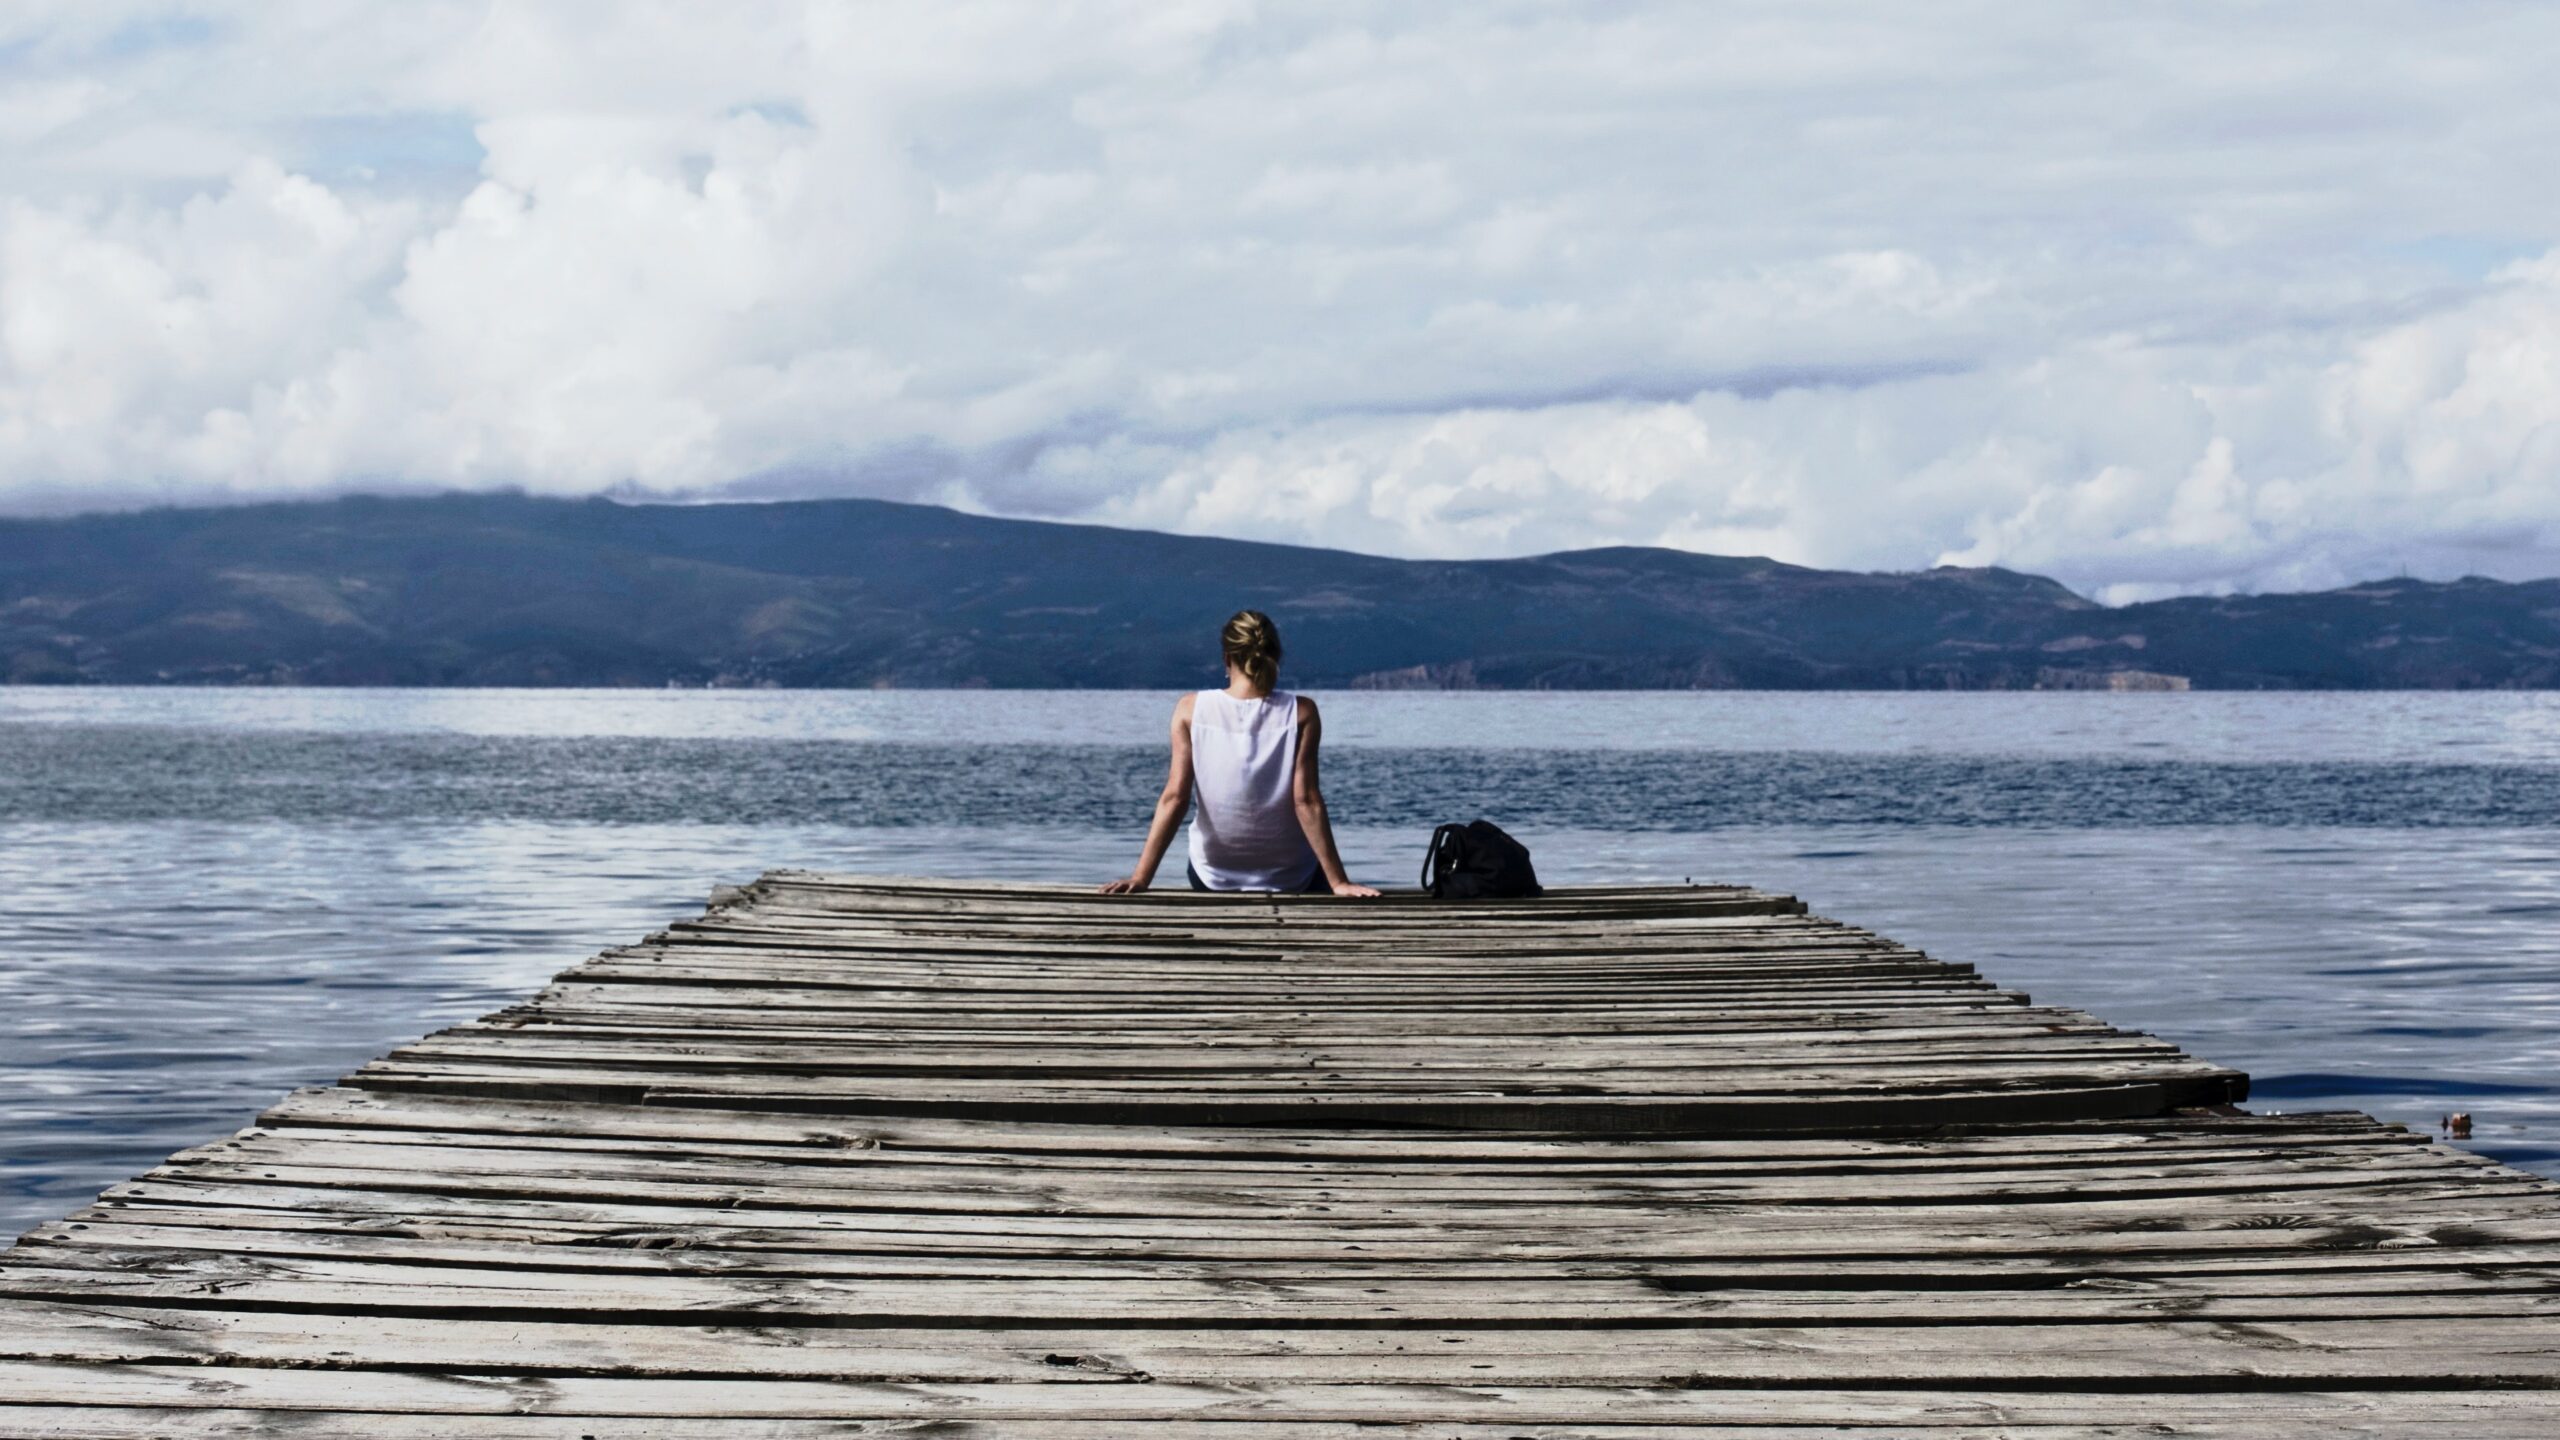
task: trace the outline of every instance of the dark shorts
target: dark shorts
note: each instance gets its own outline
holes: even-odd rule
[[[1319,865],[1312,873],[1308,882],[1294,891],[1280,893],[1331,894],[1331,889]],[[1194,867],[1186,863],[1186,873],[1191,889],[1208,893],[1212,888],[1205,883]],[[1273,893],[1269,892],[1232,892],[1237,893]]]

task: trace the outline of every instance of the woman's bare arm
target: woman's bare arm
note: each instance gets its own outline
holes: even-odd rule
[[[1318,767],[1321,721],[1314,701],[1301,695],[1298,700],[1299,739],[1293,781],[1293,800],[1298,820],[1318,860],[1328,886],[1336,896],[1377,897],[1380,891],[1351,882],[1339,856],[1321,789]]]
[[[1191,726],[1194,697],[1186,694],[1176,705],[1171,724],[1171,769],[1157,803],[1137,867],[1126,877],[1101,886],[1103,894],[1132,893],[1148,889],[1191,805],[1193,780]]]

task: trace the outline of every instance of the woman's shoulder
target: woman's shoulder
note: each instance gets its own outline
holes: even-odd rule
[[[1199,691],[1187,691],[1178,697],[1173,711],[1174,717],[1178,720],[1188,719],[1194,713]]]

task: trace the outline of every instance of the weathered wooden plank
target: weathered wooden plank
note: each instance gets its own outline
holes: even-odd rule
[[[56,1257],[77,1246],[111,1250],[196,1249],[223,1255],[381,1259],[493,1269],[525,1268],[650,1273],[672,1269],[730,1274],[1061,1279],[1169,1276],[1194,1279],[1366,1281],[1382,1274],[1537,1285],[1548,1279],[1637,1273],[1703,1293],[1727,1288],[1770,1289],[1796,1285],[1890,1289],[2185,1277],[2409,1277],[2456,1271],[2465,1279],[2560,1266],[2560,1245],[2500,1244],[2487,1256],[2473,1247],[2312,1248],[2220,1254],[1999,1252],[1956,1255],[1736,1256],[1705,1260],[1631,1256],[1490,1258],[1483,1252],[1359,1248],[1286,1258],[947,1250],[801,1246],[720,1230],[636,1232],[565,1226],[536,1229],[496,1222],[443,1221],[389,1227],[312,1212],[130,1207],[37,1227],[23,1242]]]
[[[1991,1255],[1986,1266],[1964,1255],[1927,1258],[1850,1253],[1843,1260],[1622,1258],[1604,1263],[1523,1256],[1493,1267],[1487,1257],[1442,1254],[1438,1264],[1393,1250],[1335,1251],[1325,1258],[1238,1265],[1233,1259],[1138,1260],[1079,1256],[1070,1248],[1011,1255],[964,1255],[955,1263],[820,1249],[657,1247],[643,1243],[512,1248],[506,1255],[438,1228],[341,1236],[316,1249],[298,1237],[259,1253],[239,1231],[106,1223],[48,1227],[41,1240],[18,1251],[9,1269],[138,1271],[133,1257],[152,1255],[170,1266],[286,1278],[343,1275],[335,1266],[376,1266],[383,1275],[461,1264],[519,1273],[508,1282],[555,1286],[562,1275],[835,1276],[925,1287],[1034,1276],[1096,1280],[1095,1295],[1149,1295],[1136,1282],[1218,1282],[1237,1276],[1296,1283],[1378,1285],[1454,1295],[1491,1293],[1475,1282],[1514,1276],[1553,1279],[1557,1298],[1627,1298],[1629,1284],[1680,1295],[1776,1293],[1794,1282],[1855,1298],[1899,1295],[1902,1291],[2047,1292],[2084,1280],[2097,1288],[2222,1295],[2555,1290],[2553,1272],[2510,1251],[2485,1257],[2459,1250],[2353,1256],[2355,1263],[2284,1263],[2307,1250],[2215,1268],[2199,1265],[2192,1254],[2081,1255],[2077,1264],[2023,1265],[2033,1250]]]
[[[1453,1021],[1469,1026],[1531,1021],[1545,1034],[1578,1035],[1581,1027],[1555,1028],[1565,1018],[1661,1026],[1730,1017],[1772,1024],[1821,1023],[1825,1016],[1969,1014],[1975,1018],[2030,1011],[2027,996],[1994,989],[1900,987],[1811,989],[1781,1000],[1762,993],[1704,1001],[1652,997],[1644,993],[1551,997],[1547,1000],[1473,1001],[1436,1005],[1418,998],[1322,1004],[1296,1003],[1286,994],[1228,993],[1210,1003],[1153,1009],[1063,995],[1029,998],[1002,996],[972,997],[965,1012],[953,1012],[935,997],[862,983],[833,983],[823,972],[784,980],[660,970],[613,975],[593,966],[574,973],[587,992],[630,1005],[787,1007],[796,1015],[872,1014],[893,1022],[911,1014],[928,1027],[937,1016],[982,1026],[995,1016],[1034,1026],[1046,1026],[1085,1017],[1117,1027],[1158,1023],[1195,1027],[1302,1018],[1369,1028],[1421,1022],[1434,1029]]]
[[[1878,1211],[1799,1215],[1796,1226],[1740,1225],[1678,1230],[1643,1214],[1560,1232],[1540,1211],[1470,1220],[1462,1226],[1301,1217],[1283,1220],[767,1211],[385,1192],[164,1186],[165,1199],[114,1202],[77,1214],[67,1226],[182,1213],[191,1224],[246,1226],[327,1216],[351,1230],[428,1237],[481,1237],[525,1245],[700,1250],[763,1251],[909,1257],[923,1270],[950,1256],[1131,1261],[1259,1262],[1497,1260],[1524,1266],[1567,1265],[1674,1275],[1692,1266],[1711,1277],[1738,1266],[1760,1275],[1818,1276],[1839,1260],[1898,1265],[1915,1272],[1987,1258],[2071,1273],[2139,1273],[2156,1264],[2185,1260],[2187,1270],[2282,1268],[2311,1257],[2363,1260],[2402,1254],[2472,1268],[2528,1263],[2532,1252],[2560,1241],[2545,1195],[2528,1207],[2491,1201],[2450,1211],[2461,1190],[2362,1194],[2368,1207],[2217,1204],[2214,1218],[2181,1223],[2193,1200],[2122,1205],[2112,1214],[2021,1215],[2028,1207],[1947,1207],[1885,1229]]]
[[[1137,1099],[1149,1093],[1208,1097],[1269,1094],[1275,1072],[1288,1092],[1319,1087],[1338,1100],[1458,1091],[1475,1096],[1548,1093],[1614,1094],[1697,1100],[1749,1097],[1775,1104],[1840,1089],[1909,1094],[2004,1085],[2022,1089],[2161,1080],[2220,1082],[2232,1073],[2182,1055],[2061,1052],[1970,1061],[1963,1053],[1915,1056],[1899,1063],[1885,1055],[1827,1054],[1791,1064],[1672,1060],[1634,1074],[1474,1063],[1355,1066],[1346,1056],[1324,1066],[1246,1067],[1239,1073],[1182,1074],[1179,1067],[1130,1065],[1123,1071],[1071,1075],[1077,1096]],[[1062,1088],[1037,1075],[994,1073],[832,1073],[862,1062],[809,1055],[740,1056],[734,1065],[706,1064],[707,1077],[681,1055],[546,1049],[540,1035],[528,1035],[519,1049],[458,1047],[454,1053],[396,1054],[368,1065],[368,1075],[450,1073],[458,1077],[512,1075],[576,1083],[582,1072],[601,1084],[671,1086],[707,1093],[732,1080],[751,1090],[769,1090],[769,1081],[747,1073],[765,1067],[795,1074],[794,1092],[809,1098],[849,1095],[975,1097],[1009,1108]],[[1559,1082],[1582,1088],[1557,1092]]]
[[[765,1108],[805,1115],[979,1115],[1105,1124],[1458,1126],[1492,1130],[1565,1129],[1596,1133],[1827,1133],[1929,1129],[1948,1125],[2026,1123],[2047,1119],[2155,1115],[2182,1105],[2225,1103],[2240,1098],[2236,1077],[2212,1075],[2177,1081],[2001,1089],[1949,1086],[1858,1095],[1696,1097],[1635,1095],[1614,1099],[1439,1093],[1348,1095],[1322,1090],[1210,1097],[1179,1092],[1107,1091],[1094,1087],[956,1098],[917,1087],[895,1095],[873,1088],[723,1084],[695,1077],[566,1079],[530,1071],[407,1070],[375,1065],[349,1079],[367,1088],[537,1099],[586,1099],[725,1108]]]
[[[535,1101],[319,1086],[295,1092],[264,1113],[261,1124],[624,1137],[673,1141],[728,1141],[808,1148],[950,1149],[1012,1153],[1360,1160],[1382,1163],[1531,1160],[1563,1164],[1792,1155],[1810,1158],[1911,1153],[2042,1153],[2054,1147],[2137,1148],[2205,1139],[2263,1144],[2425,1144],[2423,1138],[2357,1114],[2312,1112],[2265,1116],[2195,1112],[2088,1122],[2060,1121],[2030,1129],[1967,1130],[1916,1138],[1891,1136],[1794,1137],[1778,1152],[1763,1138],[1598,1136],[1532,1129],[1496,1134],[1426,1129],[1392,1131],[1254,1127],[1116,1127],[963,1117],[858,1116],[853,1124],[820,1124],[767,1112]]]
[[[408,1415],[357,1412],[118,1408],[0,1407],[0,1440],[164,1440],[176,1433],[216,1440],[289,1435],[301,1440],[635,1440],[828,1440],[910,1434],[941,1440],[1127,1440],[1133,1433],[1164,1440],[1375,1440],[1381,1423],[1181,1418],[1153,1419],[1139,1432],[1123,1421],[940,1418],[917,1422],[749,1417],[706,1419],[616,1416]],[[2548,1440],[2549,1411],[2507,1399],[2427,1409],[2423,1397],[2391,1392],[2354,1392],[2313,1397],[2324,1409],[2290,1402],[2255,1415],[2202,1411],[2186,1397],[2143,1397],[2144,1420],[2027,1421],[1984,1418],[1985,1412],[1967,1408],[1959,1420],[1914,1394],[1902,1418],[1887,1425],[1863,1418],[1854,1422],[1862,1433],[1916,1434],[1952,1440],[2151,1440],[2164,1435],[2203,1440],[2264,1440],[2312,1435],[2401,1437],[2430,1432],[2434,1421],[2457,1428],[2465,1440]],[[1734,1423],[1434,1422],[1429,1440],[1836,1440],[1847,1431],[1841,1422],[1789,1423],[1745,1419]]]
[[[1843,1177],[1876,1177],[1886,1181],[1986,1178],[2008,1183],[2207,1173],[2235,1166],[2260,1176],[2294,1170],[2351,1168],[2368,1174],[2447,1169],[2488,1172],[2494,1162],[2423,1142],[2276,1146],[2207,1141],[2155,1141],[2145,1148],[2057,1146],[2040,1150],[1973,1150],[1917,1144],[1902,1152],[1800,1156],[1788,1152],[1645,1160],[1546,1162],[1530,1155],[1501,1161],[1411,1159],[1380,1165],[1221,1155],[1140,1156],[922,1149],[897,1144],[822,1148],[600,1139],[568,1135],[515,1135],[297,1127],[289,1132],[253,1130],[172,1156],[173,1165],[258,1162],[461,1167],[477,1162],[516,1166],[668,1165],[670,1173],[735,1162],[768,1164],[826,1177],[868,1172],[907,1182],[948,1178],[1070,1187],[1097,1180],[1115,1190],[1146,1183],[1224,1183],[1283,1189],[1386,1186],[1402,1191],[1510,1189],[1523,1185],[1580,1185],[1584,1195],[1629,1194],[1660,1187],[1692,1192],[1701,1180],[1753,1190],[1819,1176],[1826,1195],[1838,1195]]]
[[[408,1318],[391,1334],[371,1316],[77,1306],[26,1301],[0,1316],[0,1346],[28,1358],[101,1364],[260,1365],[334,1371],[361,1353],[375,1364],[446,1371],[631,1377],[744,1376],[885,1383],[1123,1383],[1140,1374],[1157,1381],[1246,1384],[1286,1381],[1469,1385],[1498,1370],[1509,1384],[1640,1387],[1677,1375],[1685,1386],[1968,1384],[1994,1388],[2026,1381],[2277,1380],[2296,1383],[2544,1386],[2559,1378],[2545,1320],[2484,1318],[2465,1327],[2471,1343],[2450,1348],[2427,1322],[2274,1322],[2257,1327],[2253,1344],[2235,1343],[2228,1325],[2190,1320],[2047,1327],[2008,1325],[1794,1327],[1652,1330],[1429,1329],[1097,1330],[1051,1327],[968,1330],[773,1328]]]
[[[1271,964],[1275,973],[1337,974],[1347,960],[1394,957],[1396,974],[1455,977],[1567,972],[1576,965],[1633,971],[1924,962],[1925,953],[1855,928],[1807,922],[1621,929],[1565,923],[1476,933],[1439,923],[1392,930],[1346,928],[1324,923],[1233,928],[1185,927],[934,926],[813,919],[797,922],[682,923],[603,954],[624,959],[674,953],[741,960],[846,957],[885,962],[896,958],[996,970],[1107,961],[1147,969],[1189,970],[1240,956]]]
[[[352,1437],[387,1440],[601,1440],[843,1440],[849,1436],[930,1435],[935,1440],[1124,1440],[1134,1433],[1171,1440],[1373,1440],[1381,1422],[1313,1422],[1182,1417],[1154,1419],[1138,1432],[1122,1421],[939,1418],[928,1421],[821,1420],[757,1417],[709,1419],[648,1416],[405,1415],[320,1411],[193,1410],[182,1412],[129,1407],[84,1412],[111,1417],[98,1428],[26,1429],[67,1413],[55,1407],[15,1407],[0,1411],[0,1439],[165,1440],[174,1433],[213,1437]],[[2320,1397],[2338,1402],[2333,1410],[2288,1406],[2269,1417],[2194,1412],[2183,1398],[2164,1410],[2145,1409],[2172,1418],[2139,1422],[2025,1423],[2012,1419],[1947,1419],[1915,1395],[1904,1421],[1855,1433],[1921,1434],[1970,1440],[2152,1440],[2165,1435],[2211,1440],[2263,1440],[2276,1436],[2405,1436],[2424,1432],[2424,1409],[2405,1394],[2364,1392]],[[1748,1420],[1734,1424],[1433,1422],[1430,1440],[1837,1440],[1844,1430],[1839,1423],[1776,1423]],[[2548,1416],[2504,1401],[2500,1413],[2467,1403],[2446,1413],[2466,1440],[2546,1440]]]
[[[160,1167],[137,1182],[329,1184],[378,1189],[504,1186],[513,1194],[558,1191],[596,1197],[649,1190],[657,1197],[803,1195],[814,1206],[905,1201],[909,1209],[927,1197],[1021,1197],[1027,1208],[1054,1209],[1088,1205],[1171,1213],[1283,1212],[1320,1204],[1331,1215],[1367,1208],[1479,1212],[1493,1207],[1600,1205],[1838,1205],[1841,1177],[1828,1172],[1677,1176],[1528,1177],[1373,1175],[1207,1175],[951,1165],[779,1164],[752,1159],[598,1155],[587,1152],[445,1146],[285,1144],[267,1153],[199,1157]],[[2421,1152],[2387,1151],[2346,1161],[2283,1165],[2252,1156],[2149,1165],[2001,1170],[1863,1172],[1856,1194],[1865,1205],[1898,1206],[1927,1201],[2091,1204],[2134,1197],[2317,1191],[2466,1179],[2481,1167],[2443,1164]]]
[[[1074,1419],[1129,1424],[1209,1420],[1432,1424],[1580,1425],[1600,1416],[1617,1425],[1909,1424],[1922,1415],[1933,1425],[2040,1423],[2121,1424],[2127,1397],[2008,1392],[1987,1396],[1887,1390],[1815,1392],[1785,1389],[1472,1385],[1463,1387],[1343,1384],[1197,1385],[1161,1381],[1147,1384],[879,1384],[821,1381],[416,1375],[376,1369],[335,1373],[258,1367],[73,1365],[0,1361],[0,1391],[24,1403],[446,1415],[573,1415],[670,1418],[971,1419],[988,1425]],[[2295,1424],[2369,1412],[2468,1424],[2467,1417],[2549,1420],[2560,1413],[2560,1397],[2548,1391],[2433,1392],[2427,1408],[2378,1397],[2299,1394],[2282,1405],[2208,1394],[2143,1399],[2144,1414],[2275,1415]]]
[[[398,1048],[395,1054],[561,1054],[799,1064],[878,1052],[929,1056],[936,1062],[994,1068],[1029,1062],[1132,1064],[1187,1069],[1266,1067],[1271,1064],[1498,1065],[1521,1071],[1632,1066],[1660,1070],[1711,1070],[1771,1064],[1912,1064],[1931,1061],[2040,1061],[2062,1056],[2186,1058],[2174,1047],[2146,1036],[2086,1027],[1969,1026],[1944,1034],[1908,1029],[1880,1033],[1823,1029],[1587,1038],[1560,1054],[1524,1060],[1516,1037],[1418,1034],[1317,1040],[1283,1032],[1180,1040],[1058,1033],[1008,1039],[798,1028],[786,1032],[584,1026],[510,1019],[453,1027]]]
[[[1527,1040],[1569,1038],[1585,1043],[1719,1044],[1768,1037],[1877,1040],[2038,1034],[2128,1034],[2073,1012],[1978,1004],[1956,1006],[1706,1010],[1689,1017],[1568,1018],[1473,1010],[1441,1017],[1437,1024],[1393,1027],[1359,1021],[1334,1008],[1313,1016],[1238,1016],[1219,1024],[1184,1016],[1120,1016],[1099,1031],[1129,1045],[1252,1045],[1280,1036],[1348,1045],[1390,1045],[1449,1041],[1520,1044]],[[990,1044],[1032,1045],[1091,1033],[1061,1025],[1025,1031],[972,1013],[954,1015],[895,1012],[810,994],[751,1004],[697,987],[560,987],[528,1005],[510,1007],[461,1028],[500,1032],[536,1026],[603,1032],[817,1035],[933,1041],[976,1039]]]
[[[1390,1271],[1334,1277],[1236,1277],[1142,1269],[1123,1275],[1044,1278],[1032,1275],[847,1276],[810,1271],[777,1276],[762,1270],[704,1270],[691,1255],[658,1253],[658,1269],[469,1269],[393,1256],[252,1256],[170,1248],[114,1249],[56,1245],[0,1270],[0,1294],[65,1301],[137,1300],[160,1305],[344,1310],[354,1313],[540,1313],[600,1319],[632,1316],[746,1317],[744,1323],[999,1323],[1006,1315],[1037,1314],[1048,1323],[1352,1324],[1709,1325],[1990,1322],[2029,1325],[2160,1319],[2356,1319],[2458,1315],[2545,1315],[2560,1309],[2560,1273],[2541,1266],[2423,1272],[2378,1270],[2092,1277],[2056,1285],[2038,1276],[1978,1276],[1969,1286],[1895,1286],[1892,1277],[1839,1277],[1832,1287],[1792,1289],[1699,1284],[1631,1267],[1621,1273],[1558,1271],[1541,1277],[1536,1288]]]
[[[1381,1423],[1185,1417],[1150,1420],[1140,1432],[1123,1421],[940,1418],[917,1422],[749,1417],[706,1419],[616,1416],[408,1415],[357,1412],[118,1408],[0,1407],[0,1440],[164,1440],[176,1433],[216,1440],[289,1435],[305,1440],[603,1440],[846,1440],[852,1436],[929,1435],[935,1440],[1127,1440],[1133,1433],[1164,1440],[1375,1440]],[[2549,1411],[2510,1398],[2427,1409],[2421,1396],[2390,1392],[2340,1392],[2244,1415],[2200,1409],[2187,1397],[2143,1397],[2144,1420],[2020,1421],[1967,1407],[1959,1419],[1915,1394],[1900,1419],[1884,1425],[1862,1409],[1854,1422],[1862,1433],[1915,1434],[1954,1440],[2154,1440],[2163,1435],[2203,1440],[2264,1440],[2312,1435],[2401,1437],[2430,1432],[2433,1421],[2457,1428],[2465,1440],[2548,1440]],[[1792,1423],[1745,1419],[1735,1422],[1541,1424],[1521,1421],[1433,1422],[1429,1440],[1839,1440],[1843,1422]]]

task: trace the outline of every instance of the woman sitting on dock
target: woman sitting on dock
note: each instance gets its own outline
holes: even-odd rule
[[[1198,808],[1190,829],[1188,877],[1193,890],[1317,893],[1373,898],[1379,891],[1351,882],[1340,860],[1317,777],[1321,719],[1312,699],[1274,690],[1283,649],[1275,623],[1259,611],[1245,610],[1227,620],[1220,639],[1229,683],[1223,691],[1200,691],[1177,701],[1171,721],[1172,765],[1133,874],[1100,887],[1108,895],[1147,890],[1196,795]]]

